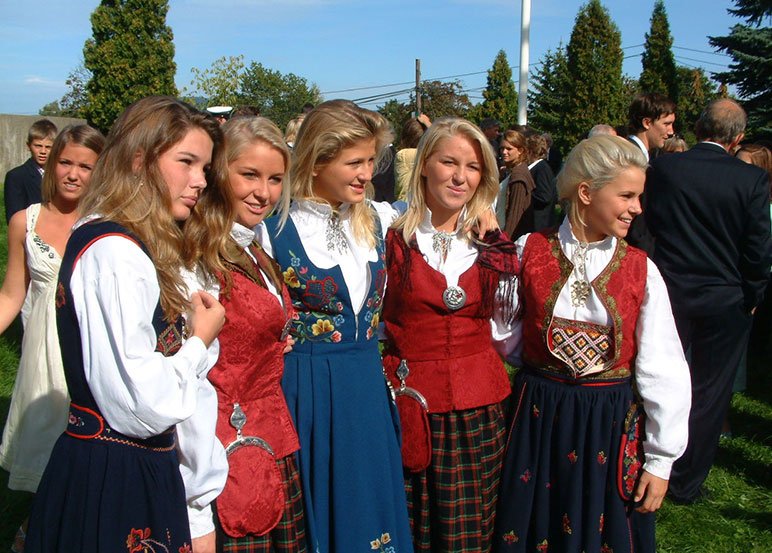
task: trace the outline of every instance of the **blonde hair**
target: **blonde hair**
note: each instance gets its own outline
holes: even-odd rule
[[[224,281],[223,293],[227,293],[232,285],[232,277],[222,261],[236,262],[232,249],[229,245],[230,230],[235,219],[232,188],[230,184],[228,166],[243,154],[244,150],[250,146],[259,143],[264,143],[278,151],[282,156],[285,166],[285,178],[290,165],[290,152],[284,141],[282,133],[272,121],[263,117],[237,117],[229,120],[221,126],[224,136],[222,172],[213,175],[213,185],[205,190],[192,216],[185,224],[186,263],[190,265],[198,260],[207,273],[221,275]],[[278,206],[286,210],[290,202],[288,186],[283,186]]]
[[[54,141],[46,162],[44,174],[41,186],[42,204],[45,205],[51,202],[56,194],[56,167],[66,146],[71,144],[85,147],[97,154],[97,158],[102,153],[105,143],[105,138],[99,131],[87,125],[71,125],[64,128]]]
[[[329,204],[326,200],[317,196],[313,190],[315,170],[336,158],[343,149],[350,147],[361,141],[375,140],[376,167],[382,163],[393,135],[387,120],[378,113],[361,108],[352,102],[344,100],[333,100],[322,103],[307,114],[299,130],[293,150],[292,166],[290,170],[290,191],[293,199],[306,199]],[[376,242],[374,217],[368,201],[351,205],[351,224],[354,237],[359,243],[374,247]],[[287,208],[282,207],[279,231],[283,228],[289,213]],[[373,194],[373,187],[370,181],[366,186],[366,198],[371,198]]]
[[[124,226],[144,243],[155,266],[160,288],[160,301],[166,320],[172,321],[185,311],[188,304],[180,271],[183,265],[183,247],[182,230],[172,214],[169,189],[158,166],[159,157],[185,138],[191,130],[203,130],[214,143],[212,172],[222,171],[220,158],[217,154],[222,137],[219,125],[213,118],[172,97],[152,96],[140,100],[129,106],[114,123],[108,136],[105,150],[96,165],[90,185],[81,202],[82,215],[95,214]]]
[[[305,118],[305,114],[301,114],[296,117],[290,120],[287,124],[286,129],[284,135],[284,141],[287,143],[294,143],[296,139],[298,131],[302,123]]]
[[[616,178],[622,170],[636,168],[646,171],[647,162],[640,148],[624,138],[608,135],[598,135],[582,141],[570,152],[557,178],[558,196],[572,225],[586,226],[580,215],[577,198],[580,183],[587,183],[591,190],[598,190]]]
[[[435,122],[422,137],[418,145],[413,171],[407,185],[407,192],[409,200],[406,212],[395,221],[393,227],[401,230],[405,242],[409,243],[414,233],[425,217],[427,207],[425,190],[426,178],[422,174],[428,158],[438,150],[442,141],[455,136],[460,136],[479,146],[482,154],[481,180],[473,196],[466,204],[466,214],[463,223],[463,227],[471,227],[485,211],[489,210],[499,190],[498,171],[496,157],[488,140],[478,127],[465,119],[457,118],[444,118]],[[466,237],[471,240],[471,233]]]

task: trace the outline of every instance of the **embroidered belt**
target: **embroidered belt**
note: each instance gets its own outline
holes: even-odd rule
[[[65,434],[83,440],[95,440],[112,443],[158,452],[167,452],[174,449],[176,440],[174,426],[161,434],[146,439],[142,439],[126,436],[109,427],[103,417],[97,411],[71,403],[68,418],[68,424]]]
[[[617,378],[576,378],[570,375],[556,367],[547,367],[538,369],[528,366],[524,366],[522,370],[529,374],[565,384],[586,387],[593,387],[612,386],[631,381],[631,377],[628,373]]]

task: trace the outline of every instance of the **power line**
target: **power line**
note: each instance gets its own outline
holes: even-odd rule
[[[718,52],[714,52],[696,49],[690,48],[685,47],[673,46],[673,48],[677,49],[690,51],[700,53],[715,55],[727,57],[732,57],[728,54]]]
[[[722,64],[710,62],[693,58],[682,56],[675,56],[677,60],[678,59],[683,59],[687,60],[704,64],[712,65],[720,67],[726,69],[727,65],[726,64]]]

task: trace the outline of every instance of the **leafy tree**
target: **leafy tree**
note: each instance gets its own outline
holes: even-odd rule
[[[391,99],[381,106],[377,111],[383,115],[391,123],[393,131],[395,135],[394,144],[397,145],[400,143],[402,128],[406,121],[412,117],[415,111],[415,107],[414,103],[404,103],[394,99]]]
[[[82,64],[70,72],[65,82],[69,89],[60,100],[51,102],[39,110],[39,115],[81,118],[86,118],[87,96],[86,85],[91,76]]]
[[[663,0],[656,0],[652,14],[650,31],[645,36],[645,43],[642,58],[643,69],[639,80],[642,92],[657,92],[665,95],[677,103],[678,99],[678,86],[675,60],[672,50],[673,41]]]
[[[696,121],[708,102],[718,97],[717,86],[706,74],[702,68],[693,69],[679,66],[677,70],[678,98],[676,126],[680,133],[689,144],[694,144],[696,140],[693,130]]]
[[[749,134],[772,135],[772,25],[761,26],[763,21],[772,18],[772,3],[768,0],[733,0],[736,8],[727,10],[732,14],[745,19],[748,24],[734,25],[727,36],[708,37],[712,46],[729,54],[733,59],[729,66],[729,71],[719,73],[714,76],[723,83],[735,84],[749,117]]]
[[[554,50],[549,50],[545,53],[530,80],[531,85],[528,98],[530,115],[529,123],[545,132],[549,132],[560,149],[566,151],[567,142],[562,139],[565,116],[565,111],[571,87],[566,51],[565,47],[561,44]]]
[[[422,103],[422,111],[425,113],[433,120],[440,117],[449,116],[465,117],[472,107],[469,97],[463,91],[463,86],[461,82],[457,80],[448,82],[436,81],[422,81],[420,91]],[[411,95],[411,101],[415,106],[415,100],[413,95]]]
[[[239,102],[239,92],[245,69],[244,55],[224,57],[215,60],[210,68],[200,69],[194,67],[190,70],[194,77],[191,82],[192,90],[185,89],[183,93],[190,102],[198,105],[202,102],[198,100],[203,96],[204,104],[217,105],[236,106]],[[201,109],[208,106],[200,105]],[[198,98],[192,95],[197,94]]]
[[[321,95],[317,86],[303,78],[292,73],[282,74],[281,72],[264,67],[261,63],[252,62],[241,76],[237,97],[238,104],[258,106],[261,114],[275,122],[280,128],[284,128],[288,122],[299,114],[306,103],[318,104],[321,100]]]
[[[492,118],[503,122],[505,126],[516,122],[518,102],[517,91],[512,79],[512,71],[504,50],[499,50],[492,67],[488,72],[486,89],[482,92],[483,102],[475,107],[475,118],[480,121],[486,118]]]
[[[117,116],[131,103],[145,96],[156,94],[176,95],[173,33],[166,23],[168,0],[102,0],[91,16],[93,37],[86,41],[84,49],[84,66],[93,75],[86,86],[88,101],[86,114],[91,123],[104,131],[108,130]]]

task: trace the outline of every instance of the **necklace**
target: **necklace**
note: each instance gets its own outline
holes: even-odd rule
[[[584,307],[589,296],[591,287],[586,275],[586,268],[585,266],[588,247],[588,242],[579,242],[572,256],[572,262],[574,266],[573,275],[576,279],[571,285],[571,299],[573,307]]]
[[[326,228],[325,235],[328,250],[334,250],[341,254],[345,253],[348,249],[348,244],[343,229],[343,225],[339,215],[337,212],[333,212],[329,217]]]
[[[432,237],[432,247],[433,251],[439,253],[443,261],[446,259],[452,243],[452,234],[444,231],[436,231]]]

